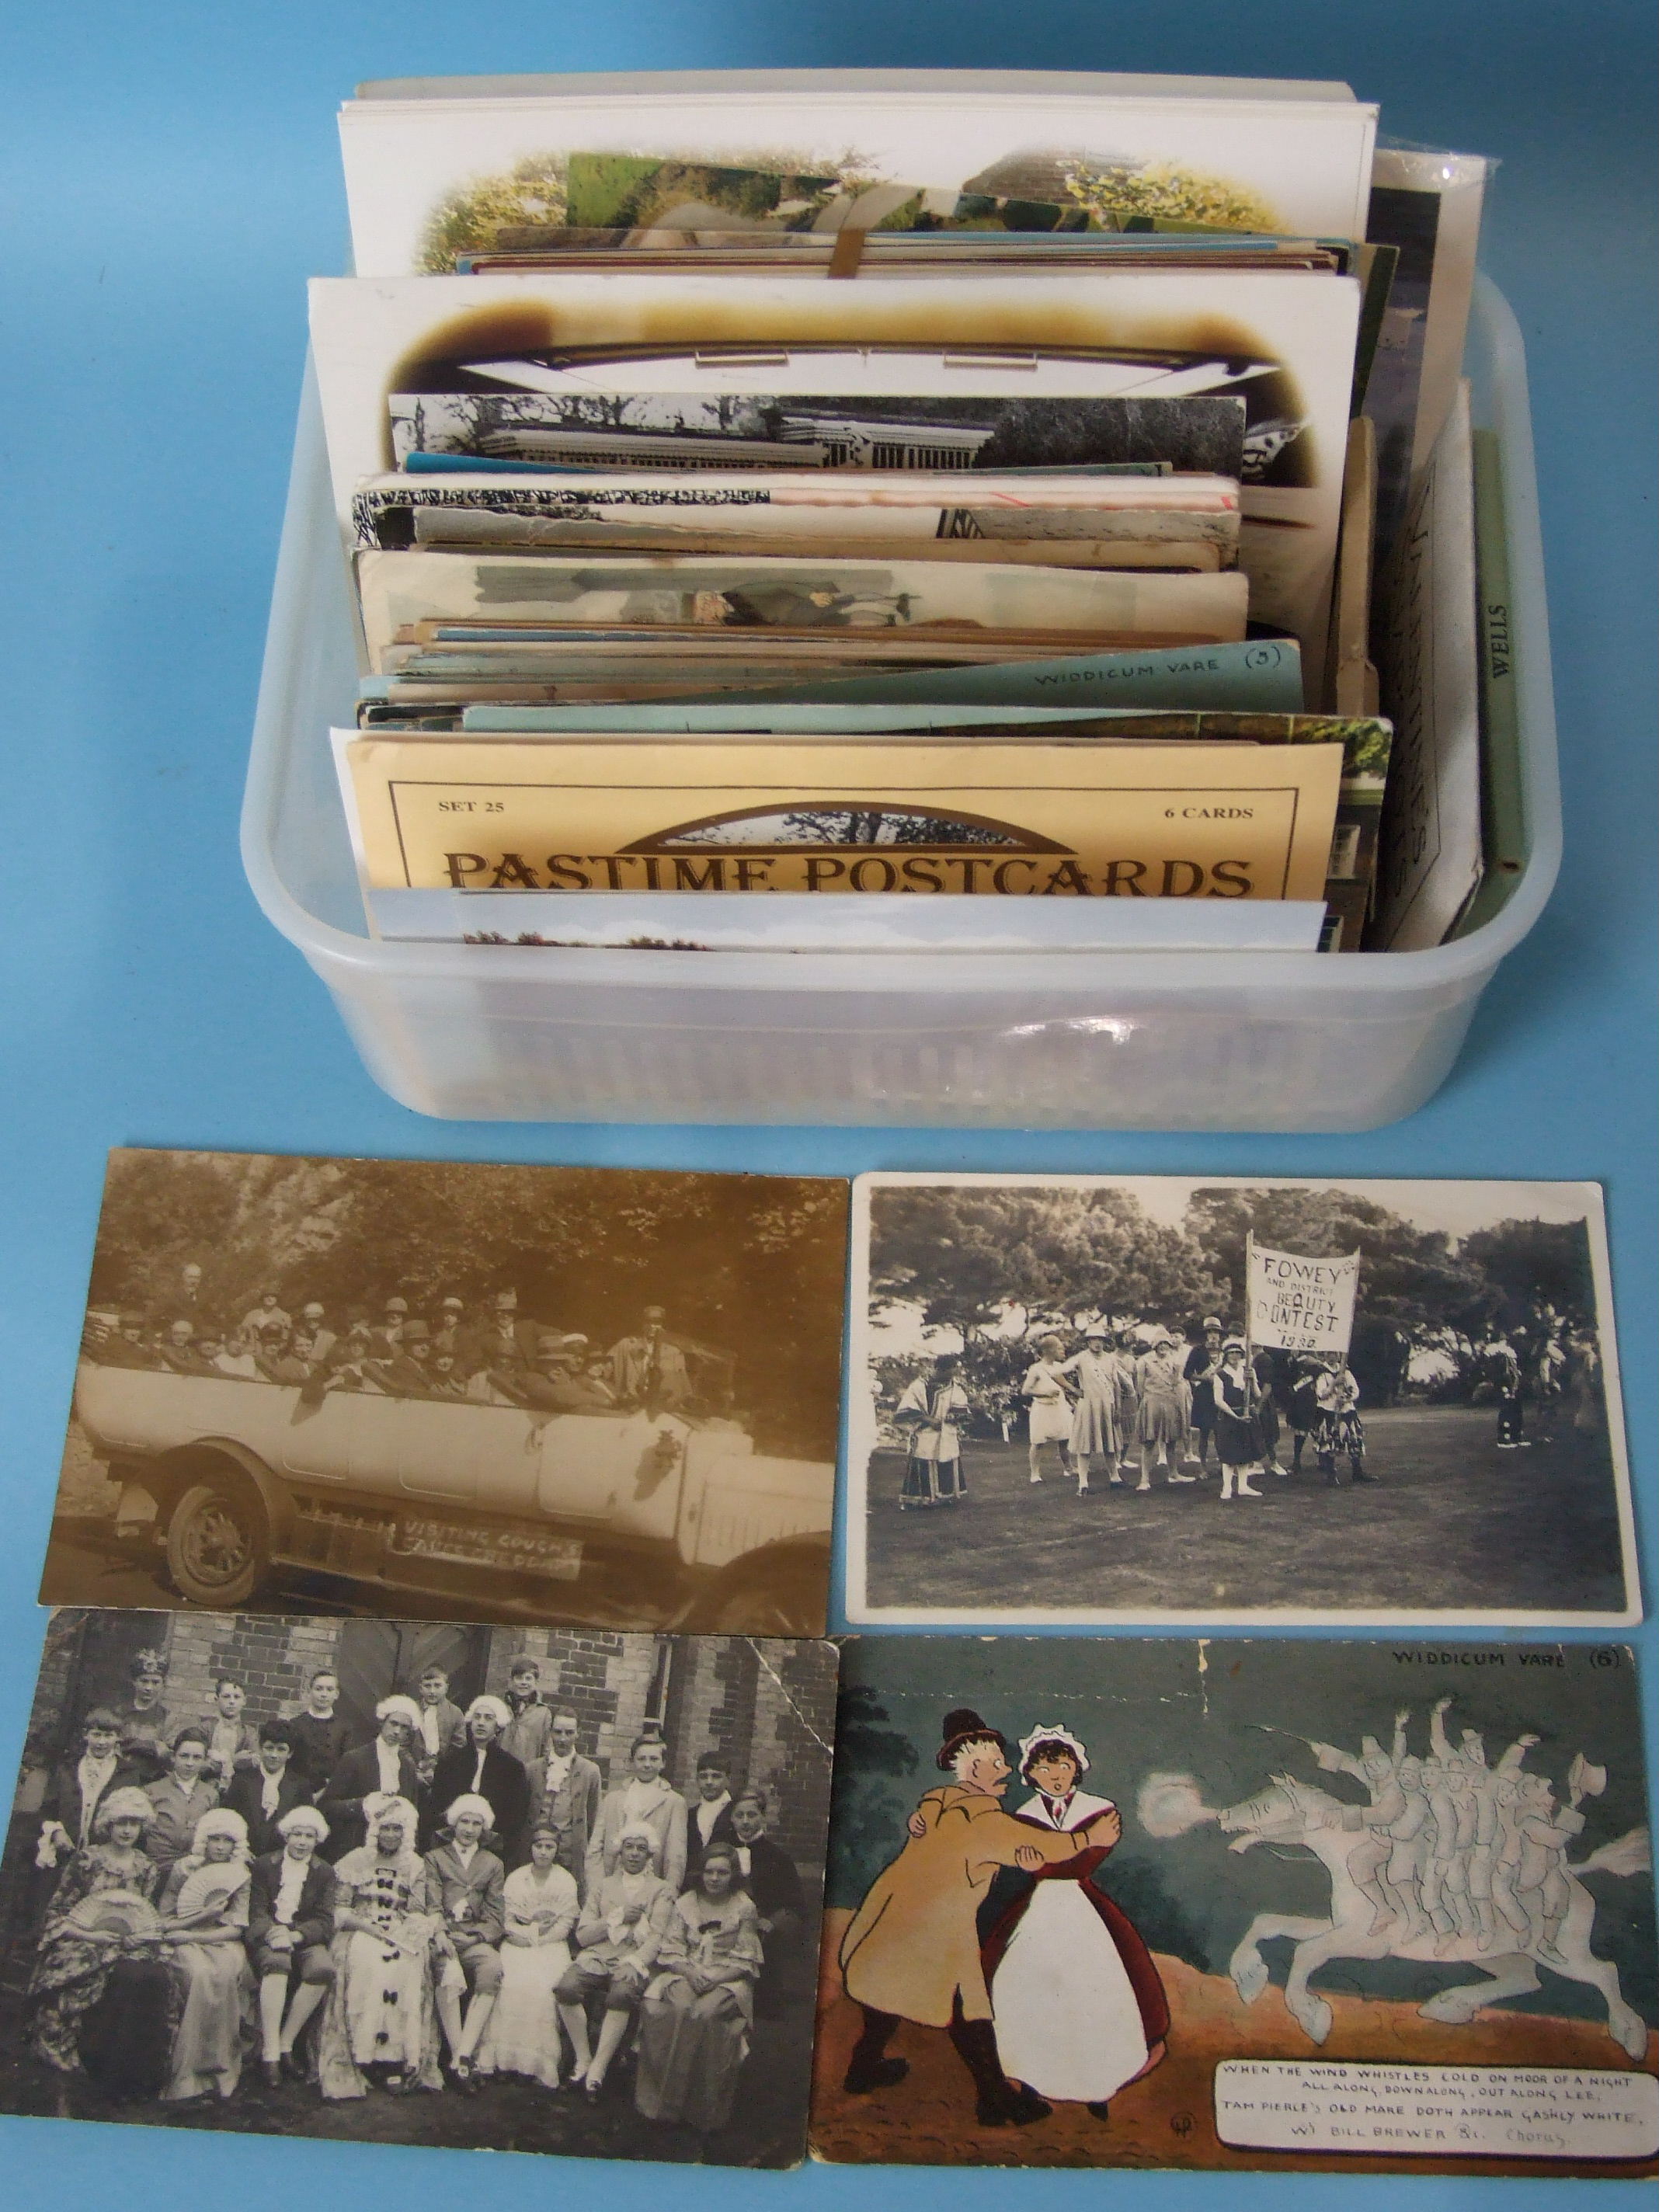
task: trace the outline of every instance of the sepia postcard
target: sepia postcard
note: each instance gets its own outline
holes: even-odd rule
[[[1175,216],[1318,237],[1363,238],[1377,112],[1344,87],[1022,71],[806,71],[453,80],[402,96],[395,82],[343,105],[339,118],[356,270],[368,278],[453,270],[458,255],[495,246],[504,227],[544,228],[618,210],[617,167],[605,199],[586,193],[579,167],[572,206],[572,157],[634,156],[673,164],[791,173],[796,198],[807,206],[825,193],[924,192],[952,207],[959,195],[1098,211],[1103,221]],[[712,182],[705,176],[696,189],[707,204]],[[722,210],[732,194],[713,184]]]
[[[51,1616],[0,1866],[0,2112],[349,2142],[774,2168],[799,2165],[805,2146],[838,1652],[828,1641],[470,1625],[454,1621],[65,1608]]]
[[[735,516],[696,532],[696,556],[819,562],[826,559],[921,562],[933,565],[1026,565],[1060,569],[1212,572],[1236,565],[1237,548],[1214,538],[1067,538],[1063,544],[1037,537],[908,537],[900,543],[877,533],[867,518],[846,534],[816,531],[811,538],[770,535],[759,545]],[[453,506],[416,504],[392,496],[389,489],[359,509],[354,501],[354,532],[367,521],[366,544],[391,550],[421,549],[479,553],[510,551],[519,557],[627,557],[662,555],[687,557],[687,536],[668,521],[598,522],[560,515],[467,503]],[[965,527],[959,510],[952,510],[953,527]],[[881,519],[878,528],[890,532],[890,519]]]
[[[356,560],[365,637],[372,668],[406,628],[436,622],[467,625],[470,632],[541,624],[551,630],[643,625],[697,626],[721,636],[782,629],[853,639],[948,623],[973,633],[1041,632],[1162,634],[1214,632],[1216,643],[1241,640],[1246,611],[1245,579],[1236,574],[1182,575],[918,562],[733,561],[696,556],[557,560],[501,554],[364,550]]]
[[[813,2154],[833,2163],[1638,2179],[1659,2171],[1659,1993],[1647,1792],[1635,1654],[1613,1644],[871,1637],[843,1643],[811,2127]],[[1068,1575],[1075,1550],[1054,1545],[1047,1572]]]
[[[283,1610],[297,1595],[312,1607],[380,1615],[422,1608],[501,1621],[818,1634],[825,1623],[840,1401],[847,1186],[835,1180],[581,1168],[124,1150],[111,1154],[76,1388],[41,1595],[44,1603]]]
[[[1626,1626],[1642,1618],[1601,1194],[1594,1183],[874,1174],[854,1182],[846,1613],[855,1624],[1056,1626],[1160,1621],[1191,1626]]]
[[[1113,744],[1050,736],[950,741],[921,733],[851,740],[755,737],[467,739],[368,738],[333,732],[355,847],[366,888],[795,891],[850,896],[902,890],[950,896],[1317,899],[1325,882],[1344,760],[1340,744]]]

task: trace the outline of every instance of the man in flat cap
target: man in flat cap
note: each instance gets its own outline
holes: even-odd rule
[[[606,1410],[608,1401],[588,1386],[580,1373],[577,1359],[562,1332],[544,1331],[538,1340],[533,1366],[526,1372],[492,1370],[490,1379],[495,1389],[510,1401],[534,1412],[570,1413]]]
[[[434,1356],[447,1355],[453,1361],[461,1356],[468,1333],[465,1302],[453,1292],[443,1297],[440,1303],[433,1342]]]
[[[1074,1830],[1049,1832],[1004,1812],[1000,1802],[1012,1771],[1006,1740],[969,1708],[947,1713],[935,1765],[951,1779],[926,1795],[911,1819],[903,1850],[876,1878],[842,1938],[839,1954],[845,1988],[863,2012],[864,2026],[845,2075],[844,2089],[854,2094],[896,2085],[908,2071],[908,2062],[885,2054],[901,2020],[945,2029],[975,2085],[977,2119],[984,2126],[1022,2125],[1048,2115],[1049,2104],[1006,2080],[998,2057],[991,2002],[981,1965],[976,1914],[999,1869],[1012,1866],[1034,1873],[1097,1845],[1114,1845],[1121,1834],[1120,1815],[1109,1809]]]
[[[88,1355],[100,1364],[139,1370],[155,1370],[165,1364],[146,1341],[143,1316],[133,1310],[120,1314],[118,1326],[103,1336]]]
[[[510,1286],[495,1293],[489,1314],[459,1332],[458,1361],[465,1376],[483,1372],[496,1374],[527,1368],[534,1364],[541,1330],[534,1322],[520,1317],[518,1295]]]

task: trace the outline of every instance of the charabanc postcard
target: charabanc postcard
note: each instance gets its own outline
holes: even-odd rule
[[[1635,1657],[1620,1644],[869,1637],[844,1644],[811,2136],[817,2156],[839,2162],[1604,2176],[1651,2174],[1659,2149],[1659,1967]]]
[[[1620,1626],[1641,1617],[1601,1194],[1589,1183],[874,1174],[854,1183],[846,1612],[854,1623],[1004,1626],[1164,1620],[1199,1626],[1285,1623]]]
[[[51,1618],[0,1868],[0,2111],[40,2116],[410,2145],[765,2167],[799,2165],[805,2148],[838,1658],[828,1640],[485,1626],[450,1621],[63,1608]]]
[[[832,1179],[133,1150],[111,1155],[60,1487],[40,1594],[45,1603],[408,1613],[645,1629],[816,1635],[825,1626],[840,1395],[848,1186]]]

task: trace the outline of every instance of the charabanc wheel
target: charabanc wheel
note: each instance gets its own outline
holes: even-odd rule
[[[687,1625],[699,1632],[787,1638],[823,1634],[829,1571],[828,1554],[814,1552],[757,1562],[739,1578],[733,1578],[704,1601]]]
[[[259,1585],[270,1564],[268,1530],[264,1506],[250,1485],[231,1475],[196,1483],[181,1496],[169,1520],[167,1535],[167,1562],[174,1589],[188,1601],[204,1606],[234,1607],[244,1602]]]

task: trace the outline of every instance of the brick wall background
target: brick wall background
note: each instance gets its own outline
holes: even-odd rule
[[[736,1788],[754,1782],[769,1792],[772,1833],[810,1870],[821,1858],[829,1811],[836,1657],[829,1644],[740,1638],[678,1638],[599,1631],[496,1628],[477,1632],[486,1644],[485,1687],[504,1695],[512,1663],[522,1655],[537,1660],[544,1699],[573,1706],[580,1719],[580,1748],[598,1761],[608,1788],[624,1777],[630,1746],[649,1717],[660,1716],[670,1749],[668,1778],[691,1799],[698,1757],[713,1747],[723,1754]],[[386,1625],[320,1618],[103,1613],[64,1609],[52,1616],[27,1735],[15,1811],[33,1849],[32,1823],[47,1769],[76,1743],[83,1711],[124,1689],[130,1654],[142,1644],[161,1650],[167,1670],[166,1711],[173,1729],[210,1712],[216,1679],[227,1674],[244,1685],[251,1722],[298,1710],[312,1672],[339,1662],[343,1643],[385,1673]],[[415,1685],[387,1679],[379,1694]]]

